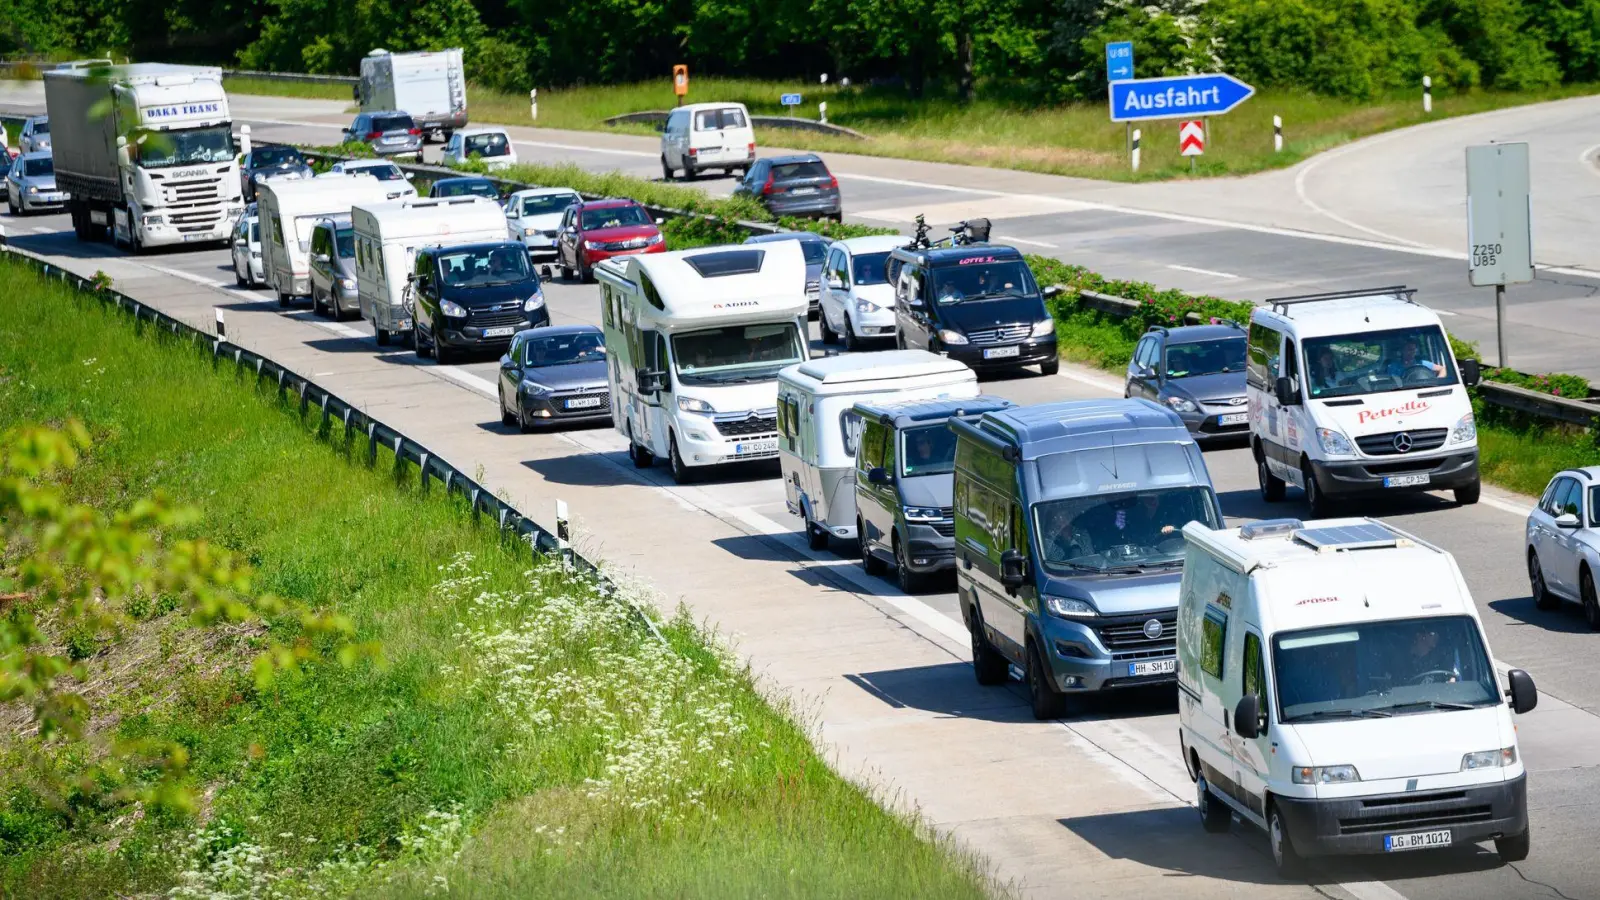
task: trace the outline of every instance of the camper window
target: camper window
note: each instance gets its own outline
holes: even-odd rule
[[[1304,344],[1313,397],[1333,397],[1455,384],[1457,380],[1448,343],[1441,329],[1434,325],[1305,340]]]
[[[863,421],[859,414],[852,409],[840,413],[840,430],[843,447],[845,454],[852,457],[856,455]]]
[[[1224,671],[1224,648],[1227,626],[1228,614],[1209,605],[1205,612],[1202,624],[1202,640],[1200,664],[1203,671],[1213,677],[1222,679]]]
[[[803,360],[801,343],[795,323],[786,322],[779,324],[731,326],[677,335],[672,338],[673,355],[680,381],[687,385],[727,384],[769,380],[782,368]]]
[[[1198,521],[1212,528],[1220,527],[1210,493],[1204,486],[1192,486],[1080,496],[1036,503],[1034,510],[1046,568],[1055,571],[1136,571],[1142,567],[1180,565],[1185,551],[1182,529],[1189,521]]]
[[[1252,632],[1247,632],[1244,641],[1242,672],[1243,694],[1255,696],[1262,700],[1261,709],[1269,708],[1266,702],[1264,675],[1260,637]]]
[[[864,473],[882,466],[882,451],[886,429],[880,422],[866,421],[863,425],[857,456],[857,469]]]
[[[954,433],[942,422],[938,424],[906,429],[901,435],[902,477],[918,477],[928,475],[953,473],[956,439]]]

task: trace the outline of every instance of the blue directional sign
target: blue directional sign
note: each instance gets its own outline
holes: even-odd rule
[[[780,96],[781,105],[788,107],[801,105],[803,96],[799,93],[785,93]]]
[[[1189,118],[1218,115],[1228,112],[1253,95],[1254,88],[1230,75],[1218,73],[1116,81],[1109,85],[1110,119],[1114,122],[1149,120],[1169,118]]]
[[[1113,82],[1132,79],[1134,75],[1134,59],[1132,42],[1109,42],[1105,45],[1107,73],[1107,82]]]

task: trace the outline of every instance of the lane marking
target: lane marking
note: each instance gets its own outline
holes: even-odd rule
[[[55,229],[44,226],[33,226],[32,229],[33,233],[42,235],[47,234],[52,234],[57,233]]]
[[[1059,249],[1059,245],[1041,241],[1020,238],[1012,236],[996,236],[999,241],[1041,247],[1051,249]]]
[[[1456,312],[1439,309],[1428,307],[1431,311],[1437,315],[1451,317],[1459,315]]]
[[[1229,273],[1177,264],[1168,264],[1166,268],[1227,279],[1239,279],[1241,276]]]
[[[448,366],[433,365],[417,367],[422,371],[449,379],[488,398],[499,402],[498,387],[495,383],[474,374]]]
[[[230,283],[214,279],[210,279],[199,275],[149,263],[136,263],[136,264],[159,273],[175,277],[208,287],[221,288],[228,288]]]
[[[1350,893],[1359,900],[1407,900],[1406,896],[1382,882],[1376,881],[1365,881],[1361,882],[1345,882],[1337,884],[1340,888]]]
[[[1295,191],[1300,201],[1313,211],[1345,226],[1398,244],[1426,249],[1429,245],[1406,239],[1375,229],[1364,226],[1329,210],[1318,204],[1309,197],[1305,184],[1306,178],[1330,158],[1337,159],[1357,146],[1353,144],[1337,150],[1320,154],[1301,167],[1294,180]],[[1367,146],[1381,141],[1361,142]]]

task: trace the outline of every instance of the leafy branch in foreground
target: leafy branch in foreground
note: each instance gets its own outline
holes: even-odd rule
[[[348,666],[363,657],[377,658],[377,647],[353,642],[353,624],[343,615],[317,613],[252,589],[251,570],[228,553],[202,540],[176,539],[169,534],[197,521],[198,511],[172,505],[159,493],[111,513],[69,501],[56,484],[69,476],[91,444],[87,430],[75,421],[58,430],[34,425],[0,434],[0,701],[29,704],[41,741],[86,744],[92,708],[78,686],[90,680],[91,657],[70,640],[65,648],[55,649],[41,622],[62,634],[119,636],[137,623],[135,611],[155,603],[187,613],[194,626],[209,627],[271,622],[294,625],[292,641],[270,639],[252,666],[258,690],[268,688],[278,675],[298,676],[305,664],[330,654]],[[116,740],[101,750],[99,762],[60,787],[118,802],[139,801],[182,811],[192,809],[192,797],[183,785],[188,751],[176,743]],[[129,777],[130,769],[160,773],[155,779]]]

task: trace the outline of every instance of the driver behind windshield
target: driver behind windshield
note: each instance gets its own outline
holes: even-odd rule
[[[1118,509],[1114,518],[1114,526],[1123,537],[1122,543],[1145,545],[1155,544],[1178,529],[1179,525],[1173,521],[1176,517],[1166,510],[1161,497],[1152,493],[1140,494],[1132,506]]]
[[[506,281],[520,280],[521,275],[518,265],[518,252],[505,248],[501,248],[492,252],[490,256],[490,272],[495,280]]]
[[[1407,683],[1436,682],[1453,683],[1458,680],[1460,669],[1459,654],[1451,649],[1441,647],[1437,629],[1430,624],[1424,624],[1415,631],[1409,644],[1407,653],[1400,658],[1399,662],[1407,671],[1393,672],[1395,683]]]
[[[1408,370],[1418,367],[1426,367],[1430,369],[1435,377],[1443,377],[1445,369],[1443,365],[1418,357],[1419,345],[1416,337],[1406,337],[1403,342],[1399,356],[1391,358],[1386,368],[1386,372],[1390,377],[1398,379],[1403,377]]]

